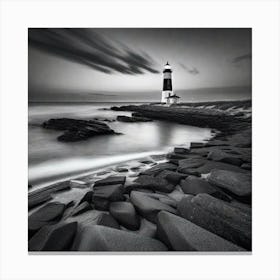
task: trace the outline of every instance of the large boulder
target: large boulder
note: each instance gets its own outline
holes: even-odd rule
[[[185,219],[164,211],[160,211],[158,215],[157,228],[157,235],[160,240],[164,243],[171,249],[177,251],[240,251],[244,251],[244,249],[224,239]]]
[[[93,193],[93,203],[95,200],[95,198],[106,199],[104,200],[115,201],[124,200],[123,194],[124,192],[124,188],[122,184],[116,184],[114,185],[109,185],[103,186],[103,185],[98,187],[94,186]]]
[[[104,179],[99,180],[94,183],[94,187],[102,186],[113,185],[120,184],[124,185],[126,180],[126,177],[124,176],[110,176]]]
[[[235,195],[243,197],[244,196],[250,196],[252,191],[252,186],[251,175],[249,174],[244,174],[236,172],[229,171],[223,170],[212,170],[208,179],[210,183],[218,187],[222,188],[235,194]]]
[[[215,151],[211,151],[208,155],[207,158],[211,160],[224,162],[230,164],[238,166],[241,166],[243,162],[243,160],[238,156],[231,155],[225,152],[218,150],[213,150]]]
[[[131,202],[139,213],[145,218],[150,221],[154,223],[156,223],[157,217],[157,213],[160,211],[164,210],[172,213],[176,213],[176,210],[172,207],[164,203],[153,197],[151,197],[144,193],[133,191],[132,190],[130,197]]]
[[[230,206],[229,203],[223,201],[215,198],[207,194],[200,194],[196,196],[190,196],[182,199],[179,203],[177,208],[180,216],[222,237],[248,250],[251,250],[251,215],[247,212],[241,210],[237,208]]]
[[[165,170],[161,172],[155,177],[157,178],[161,178],[165,179],[172,184],[173,184],[177,185],[181,180],[182,179],[186,178],[189,175],[182,173],[178,172],[169,170]]]
[[[72,222],[74,223],[65,224],[53,230],[47,240],[42,249],[42,251],[66,251],[70,250],[71,247],[77,231],[77,222]]]
[[[217,198],[227,201],[232,201],[231,197],[209,184],[206,180],[192,176],[190,176],[184,180],[183,179],[180,183],[181,188],[185,194],[198,195],[196,194],[202,193],[206,193],[211,195]]]
[[[112,202],[110,205],[109,210],[110,214],[122,225],[127,228],[132,230],[136,230],[139,229],[140,225],[140,221],[139,217],[136,212],[134,206],[129,202]]]
[[[151,189],[155,191],[167,192],[171,192],[174,188],[174,185],[169,183],[166,179],[159,177],[155,177],[147,175],[140,175],[134,182],[140,186],[140,187],[145,188]]]
[[[200,174],[206,174],[210,173],[213,169],[226,170],[236,172],[249,174],[247,173],[249,172],[237,166],[230,164],[222,162],[219,162],[207,160],[204,165],[200,166],[201,167],[196,168],[196,172],[197,172]]]
[[[162,171],[167,170],[173,170],[173,171],[177,169],[177,165],[170,163],[162,163],[158,164],[149,169],[145,170],[146,171],[141,172],[141,174],[146,175],[156,175]]]
[[[61,218],[63,214],[66,207],[66,205],[61,203],[56,202],[52,202],[47,204],[35,212],[30,215],[28,219],[28,232],[29,238],[33,236],[38,230],[44,226],[49,224],[53,224],[59,221]]]
[[[73,250],[82,251],[128,251],[132,252],[141,251],[166,251],[167,249],[165,245],[158,240],[143,236],[143,235],[131,233],[127,231],[124,231],[101,226],[89,226],[82,229],[81,236],[73,248]]]

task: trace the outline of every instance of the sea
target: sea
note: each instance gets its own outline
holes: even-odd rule
[[[156,120],[152,122],[132,123],[128,123],[115,121],[106,123],[114,130],[122,135],[103,135],[94,137],[84,141],[69,143],[58,142],[57,137],[64,132],[41,128],[41,124],[45,121],[51,118],[61,118],[90,119],[97,118],[114,120],[119,115],[125,115],[130,116],[132,112],[121,112],[109,110],[104,110],[104,107],[108,109],[112,106],[120,106],[128,103],[109,103],[30,103],[28,111],[28,167],[29,184],[36,187],[43,187],[55,182],[68,178],[74,178],[81,174],[103,168],[107,166],[113,165],[141,158],[154,154],[161,154],[171,151],[174,146],[181,146],[188,147],[191,142],[200,142],[209,140],[213,135],[210,129],[178,124],[172,122]]]

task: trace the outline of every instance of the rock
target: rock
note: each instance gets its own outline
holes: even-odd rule
[[[113,228],[118,229],[120,228],[119,224],[114,217],[113,217],[109,214],[105,213],[101,213],[99,216],[99,217],[96,223],[98,225],[100,225]]]
[[[165,179],[172,184],[173,184],[177,185],[180,181],[188,176],[187,174],[177,172],[169,170],[165,170],[161,172],[155,177],[157,178],[161,178]]]
[[[123,193],[124,195],[124,186],[121,184],[116,184],[114,185],[109,185],[96,187],[96,186],[94,187],[93,196],[93,202],[96,203],[96,198],[109,200],[110,201],[117,201],[124,200]]]
[[[157,225],[143,218],[141,218],[141,220],[140,229],[136,232],[135,233],[143,235],[149,237],[154,238],[156,237]]]
[[[146,175],[156,175],[162,171],[167,170],[173,170],[173,171],[177,169],[177,165],[170,163],[161,163],[159,164],[158,164],[153,167],[142,172],[141,173],[141,174]]]
[[[29,216],[28,221],[28,234],[29,238],[33,236],[39,229],[46,225],[51,224],[58,222],[61,218],[65,209],[66,205],[61,203],[53,202],[47,204]]]
[[[205,164],[206,160],[201,158],[189,158],[185,159],[179,161],[179,166],[178,171],[180,172],[181,169],[196,168],[201,166]]]
[[[179,185],[177,185],[174,190],[170,193],[167,195],[176,201],[177,203],[183,198],[187,196],[183,191]]]
[[[123,172],[128,172],[129,171],[127,167],[117,166],[115,169],[116,172],[125,173]]]
[[[236,156],[232,156],[224,152],[216,150],[217,151],[213,151],[208,154],[207,158],[211,160],[224,162],[230,164],[236,165],[237,166],[241,166],[243,162],[240,158],[241,157]]]
[[[73,209],[72,216],[75,216],[87,211],[92,209],[92,206],[86,201],[82,203],[75,208]]]
[[[150,197],[146,194],[134,191],[132,191],[130,196],[131,202],[139,213],[145,218],[150,221],[156,224],[157,214],[159,211],[164,210],[172,213],[176,213],[176,210],[170,206],[157,200],[157,199]]]
[[[252,188],[251,175],[247,174],[244,174],[230,171],[222,170],[212,170],[208,179],[210,183],[216,186],[224,189],[238,196],[250,196],[251,194]]]
[[[112,216],[122,225],[127,228],[131,230],[135,230],[139,229],[140,223],[139,217],[138,216],[133,205],[129,202],[112,202],[110,205],[109,211]]]
[[[68,181],[64,181],[66,182],[62,182],[54,184],[51,185],[43,188],[37,189],[28,193],[28,207],[29,209],[39,205],[40,204],[49,200],[52,198],[51,195],[57,192],[70,189],[70,182]]]
[[[226,202],[215,198],[207,194],[200,194],[194,197],[190,196],[182,199],[179,203],[177,208],[179,215],[201,227],[218,235],[248,250],[251,250],[251,232],[252,228],[251,221],[251,215],[246,212],[231,206]]]
[[[174,149],[174,153],[177,154],[189,154],[190,152],[190,150],[186,148],[180,147],[175,147]]]
[[[88,184],[86,182],[79,180],[70,180],[70,186],[73,188],[84,188],[88,187]]]
[[[151,189],[155,191],[170,192],[174,189],[174,185],[170,184],[167,180],[160,177],[155,177],[147,175],[140,175],[134,182],[140,186],[140,187],[145,188]]]
[[[48,129],[60,130],[65,131],[64,134],[60,135],[57,139],[64,142],[72,142],[84,140],[97,135],[112,134],[116,133],[106,124],[102,122],[93,120],[81,120],[66,118],[61,118],[59,119],[50,119],[42,124],[42,127]]]
[[[170,213],[164,211],[160,211],[158,215],[157,228],[157,235],[162,242],[164,243],[170,248],[176,251],[210,251],[214,252],[229,251],[244,251],[244,249],[206,230],[187,220]]]
[[[89,226],[84,228],[81,234],[80,242],[76,244],[74,250],[81,251],[128,251],[132,252],[141,251],[165,251],[167,250],[166,246],[159,241],[139,234],[136,234],[125,231],[114,229],[108,227],[98,226]]]
[[[84,202],[88,202],[89,204],[92,203],[93,191],[88,191],[82,198],[79,202],[78,205],[82,204]]]
[[[192,176],[190,176],[184,180],[182,180],[180,184],[181,188],[185,194],[198,195],[196,194],[202,193],[206,193],[213,196],[214,197],[227,201],[232,201],[231,197],[209,184],[206,180]]]
[[[132,116],[133,117],[126,116],[122,115],[124,116],[117,116],[117,121],[126,122],[148,122],[153,121],[152,119],[144,117]]]
[[[99,180],[95,182],[94,187],[102,186],[113,185],[120,184],[124,185],[126,180],[126,177],[124,176],[110,176],[104,179]]]
[[[201,148],[205,146],[205,144],[200,142],[191,142],[190,147],[191,149],[196,148]]]
[[[172,153],[168,153],[166,157],[167,159],[172,160],[179,160],[188,158],[188,155],[186,154]]]
[[[243,163],[241,166],[241,168],[247,170],[251,170],[252,168],[251,163]]]
[[[77,231],[77,222],[72,222],[74,223],[65,224],[53,230],[50,235],[42,249],[42,251],[66,251],[70,250],[71,247]]]

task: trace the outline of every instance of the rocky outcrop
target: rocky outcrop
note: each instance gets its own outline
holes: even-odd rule
[[[94,187],[109,185],[122,184],[123,186],[126,180],[126,177],[124,176],[110,176],[104,179],[99,180],[94,183]]]
[[[132,117],[126,116],[122,115],[124,116],[117,116],[117,121],[124,122],[132,122],[130,123],[139,122],[149,122],[153,120],[145,117],[141,117],[133,116]]]
[[[110,205],[109,210],[110,214],[122,225],[127,228],[131,230],[138,230],[140,226],[140,221],[139,217],[136,212],[134,206],[129,202],[112,202]]]
[[[111,228],[102,226],[88,226],[83,229],[79,238],[80,241],[76,243],[73,250],[84,251],[121,251],[123,252],[128,251],[132,252],[143,251],[168,251],[165,245],[159,241],[145,236]]]
[[[208,179],[210,183],[216,186],[226,190],[238,196],[245,197],[247,197],[251,195],[252,188],[251,175],[247,174],[243,174],[241,173],[224,170],[212,170]]]
[[[164,211],[160,211],[158,215],[157,224],[157,235],[161,241],[167,245],[171,249],[177,251],[212,251],[216,252],[227,251],[244,251],[244,249],[224,239],[185,219]]]
[[[241,210],[231,206],[227,203],[213,197],[207,194],[200,194],[196,196],[183,198],[178,205],[178,213],[184,218],[207,230],[224,238],[239,246],[246,248],[247,250],[251,250],[251,226],[252,228],[251,219],[251,215],[247,212]]]
[[[50,119],[42,124],[42,128],[51,129],[55,130],[64,131],[64,134],[58,136],[57,140],[64,142],[72,142],[84,140],[99,135],[116,134],[108,125],[102,122],[94,120],[81,120],[65,118],[58,119]]]
[[[131,202],[139,213],[145,218],[150,221],[154,223],[156,223],[157,217],[157,213],[163,210],[173,213],[176,213],[176,210],[172,207],[164,203],[153,197],[151,197],[147,194],[134,191],[132,191],[130,197]]]
[[[170,163],[162,163],[158,164],[142,172],[141,173],[141,174],[146,175],[154,175],[152,176],[156,175],[162,171],[167,170],[177,170],[177,165]]]

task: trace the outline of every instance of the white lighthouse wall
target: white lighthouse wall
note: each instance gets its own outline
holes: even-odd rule
[[[173,95],[173,91],[162,91],[162,96],[161,101],[162,103],[166,103],[167,105],[168,101],[167,97]]]

